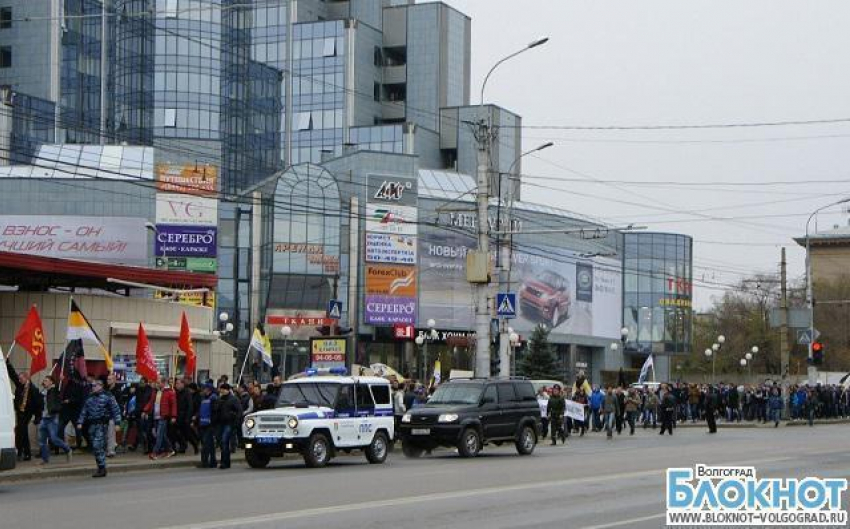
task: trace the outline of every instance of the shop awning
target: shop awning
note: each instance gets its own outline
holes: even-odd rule
[[[175,271],[166,271],[150,268],[102,263],[22,254],[10,252],[0,252],[0,285],[16,286],[21,290],[40,290],[59,287],[74,288],[88,288],[115,291],[128,288],[126,283],[137,283],[167,288],[186,289],[215,289],[218,279],[216,275]]]

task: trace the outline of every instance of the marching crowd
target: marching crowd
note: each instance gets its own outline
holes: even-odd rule
[[[655,429],[661,424],[660,434],[668,433],[672,435],[675,423],[705,421],[711,433],[716,433],[716,423],[719,418],[729,423],[742,421],[779,424],[785,404],[781,386],[770,384],[736,386],[732,384],[690,384],[684,383],[662,384],[656,389],[646,385],[639,387],[619,387],[590,385],[581,372],[572,388],[561,388],[558,384],[550,388],[541,387],[538,394],[543,424],[544,437],[549,434],[554,445],[558,438],[565,440],[572,432],[583,436],[589,429],[594,432],[605,430],[608,438],[612,440],[615,429],[619,435],[627,427],[633,436],[637,424]],[[817,384],[816,386],[793,385],[788,388],[789,419],[807,421],[811,427],[816,419],[850,418],[850,387]],[[585,408],[584,421],[564,416],[565,399],[580,403]]]
[[[40,465],[47,465],[53,453],[63,453],[67,461],[85,444],[94,455],[97,465],[94,477],[106,476],[106,460],[115,456],[118,450],[133,452],[140,451],[151,459],[168,458],[191,449],[201,457],[200,468],[230,468],[230,456],[235,451],[243,416],[256,410],[274,408],[282,382],[279,376],[264,388],[258,383],[242,384],[234,391],[225,375],[216,383],[209,381],[199,385],[188,379],[141,380],[132,384],[119,384],[112,373],[103,379],[90,376],[85,379],[66,378],[60,385],[52,375],[45,376],[38,388],[26,372],[17,373],[7,360],[7,369],[14,386],[14,404],[16,412],[15,440],[19,460],[28,461],[33,458],[29,429],[30,422],[37,426]]]
[[[256,382],[241,384],[234,389],[226,377],[200,384],[184,379],[141,380],[132,384],[119,384],[112,373],[105,378],[65,378],[61,384],[48,374],[37,388],[26,373],[17,373],[7,360],[7,368],[14,385],[14,404],[17,416],[16,443],[19,460],[32,460],[29,433],[30,422],[37,425],[40,465],[48,464],[52,455],[63,453],[69,462],[75,450],[80,452],[84,442],[94,455],[97,465],[94,477],[105,477],[107,459],[115,456],[118,450],[144,453],[151,459],[168,458],[191,449],[201,457],[199,467],[227,469],[241,433],[240,423],[246,414],[275,407],[283,382],[279,376],[264,387]],[[660,429],[660,434],[672,435],[676,422],[705,421],[711,433],[716,433],[716,420],[772,422],[778,426],[785,403],[779,386],[774,384],[736,386],[731,384],[662,384],[657,387],[621,387],[591,385],[582,372],[571,387],[541,387],[537,395],[541,410],[541,434],[555,444],[571,435],[605,431],[609,440],[627,428],[632,436],[637,427]],[[791,420],[805,420],[812,426],[815,418],[850,418],[850,388],[819,384],[815,386],[791,386],[787,395]],[[409,380],[401,385],[391,378],[396,414],[425,404],[434,389]],[[584,407],[584,419],[572,418],[565,411],[567,399]]]

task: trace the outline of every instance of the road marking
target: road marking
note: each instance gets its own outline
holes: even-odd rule
[[[652,476],[663,477],[664,469],[651,469],[649,470],[603,476],[576,478],[541,483],[537,482],[497,487],[484,488],[461,491],[437,493],[358,503],[315,508],[220,520],[191,524],[161,527],[161,529],[217,529],[231,527],[239,527],[280,522],[295,519],[342,513],[352,511],[367,510],[402,506],[416,503],[452,500],[495,494],[534,490],[542,488],[554,488],[571,485],[624,480]],[[779,462],[796,459],[788,457],[724,464],[728,466],[743,465],[753,466],[759,464]],[[625,525],[618,523],[609,527]]]
[[[658,514],[614,522],[606,524],[599,525],[587,526],[580,529],[606,529],[643,522],[665,517],[665,513]]]

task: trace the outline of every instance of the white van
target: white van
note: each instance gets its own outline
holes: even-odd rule
[[[14,440],[15,417],[13,399],[12,386],[6,366],[3,364],[0,368],[0,471],[9,470],[14,468],[16,463],[16,451]],[[0,357],[2,357],[2,352],[0,352]]]

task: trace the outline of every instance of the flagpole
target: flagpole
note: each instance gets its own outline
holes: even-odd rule
[[[9,360],[14,349],[16,345],[16,343],[17,342],[13,341],[9,349],[8,348],[8,353],[6,354],[4,358],[8,361]]]
[[[241,383],[241,381],[247,361],[248,358],[250,354],[253,344],[251,344],[247,350],[243,362],[237,382],[236,387],[238,387]]]

